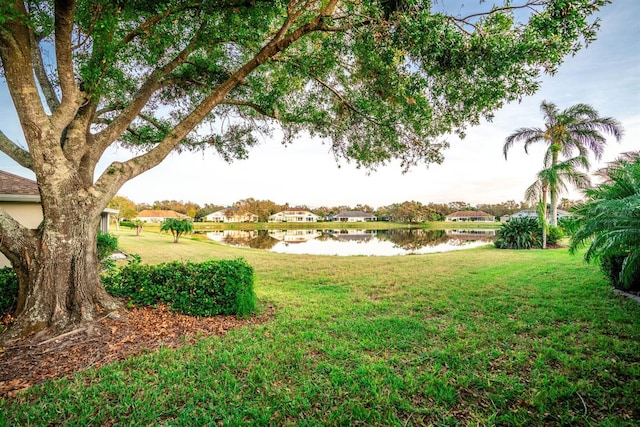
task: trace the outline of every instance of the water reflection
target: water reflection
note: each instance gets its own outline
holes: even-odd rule
[[[492,242],[495,236],[495,230],[474,229],[470,230],[432,230],[410,229],[376,230],[353,229],[319,230],[221,230],[207,233],[209,239],[228,245],[264,249],[280,253],[327,255],[370,255],[379,256],[419,254],[450,251],[481,246]]]

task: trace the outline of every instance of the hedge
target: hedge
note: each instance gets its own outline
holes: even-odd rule
[[[15,271],[10,267],[0,268],[0,315],[7,313],[13,313],[17,305],[19,284]]]
[[[222,314],[233,314],[246,317],[256,309],[256,298],[253,287],[254,281],[254,272],[252,267],[242,259],[235,260],[212,260],[199,263],[188,263],[175,262],[152,265],[132,263],[103,277],[103,285],[110,295],[129,298],[134,305],[155,305],[161,303],[168,304],[172,310],[185,314],[199,316],[212,316]]]

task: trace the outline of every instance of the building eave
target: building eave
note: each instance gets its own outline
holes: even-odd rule
[[[40,195],[32,195],[10,194],[0,194],[0,201],[5,202],[11,202],[34,203],[40,203]]]

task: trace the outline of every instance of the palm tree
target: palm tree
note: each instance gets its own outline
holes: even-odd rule
[[[606,179],[602,184],[585,192],[588,198],[587,202],[573,209],[579,222],[579,227],[572,237],[570,250],[574,253],[577,248],[585,244],[591,244],[585,254],[586,261],[598,260],[616,288],[640,290],[640,152],[623,154],[619,159],[600,171],[599,175]]]
[[[541,170],[537,176],[537,180],[525,191],[525,197],[528,202],[539,202],[539,213],[542,230],[542,247],[546,250],[547,230],[547,198],[554,187],[558,191],[566,191],[568,182],[569,183],[579,188],[588,188],[590,185],[590,177],[578,169],[585,166],[588,161],[584,156],[578,156],[565,161],[559,162],[552,164],[550,159],[546,159],[545,169]],[[555,213],[552,206],[552,220]]]
[[[161,225],[160,231],[170,231],[174,238],[174,243],[178,243],[180,238],[183,234],[193,232],[193,222],[189,219],[185,219],[167,218]]]
[[[596,160],[601,160],[606,143],[606,139],[603,133],[612,134],[619,142],[623,134],[622,125],[615,119],[608,117],[600,117],[597,111],[590,105],[580,103],[560,111],[556,105],[543,100],[540,107],[545,120],[545,128],[520,128],[506,138],[503,149],[503,153],[506,160],[509,149],[517,142],[524,141],[524,148],[527,153],[530,145],[536,143],[546,143],[548,147],[545,156],[545,165],[558,165],[560,153],[566,158],[570,158],[577,151],[579,157],[587,159],[589,153],[593,153]],[[553,183],[549,183],[549,192],[551,204],[551,225],[557,225],[557,209],[559,190]],[[588,162],[584,162],[583,166],[588,170],[589,166]]]

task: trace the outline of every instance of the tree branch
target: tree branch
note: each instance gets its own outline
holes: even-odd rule
[[[221,104],[230,105],[243,106],[251,108],[257,112],[267,117],[270,117],[275,119],[279,118],[277,114],[270,114],[259,105],[253,102],[237,100],[226,99],[221,102]]]
[[[131,103],[122,109],[122,111],[118,117],[112,121],[110,125],[95,135],[95,141],[96,145],[94,149],[99,155],[128,128],[130,124],[142,110],[156,90],[160,87],[160,80],[185,61],[195,47],[197,37],[197,33],[185,48],[171,61],[163,67],[155,70],[141,87]]]
[[[24,19],[14,19],[3,23],[0,33],[0,56],[7,85],[27,141],[36,141],[51,128],[51,123],[43,107],[41,98],[38,92],[34,76],[30,43],[31,37],[29,28]],[[17,15],[28,16],[23,2],[14,2]],[[31,156],[35,155],[32,149]]]
[[[80,106],[82,102],[80,98],[80,92],[76,84],[73,64],[72,45],[72,37],[74,18],[75,0],[55,0],[55,46],[56,62],[58,75],[62,97],[59,108],[53,112],[52,123],[57,129],[63,129],[75,114]]]
[[[230,91],[238,85],[254,70],[266,61],[285,49],[300,38],[312,32],[321,30],[324,24],[323,20],[334,12],[338,0],[330,0],[315,18],[286,35],[282,29],[291,27],[292,23],[287,19],[276,34],[253,58],[240,68],[210,94],[167,135],[160,143],[146,153],[124,162],[115,162],[111,164],[95,183],[94,187],[97,192],[112,197],[115,193],[124,183],[157,165],[196,127],[213,108],[223,102]],[[124,131],[133,118],[133,116],[115,137]]]
[[[379,126],[383,126],[382,124],[374,119],[363,112],[354,107],[348,100],[346,100],[338,90],[333,87],[319,78],[314,76],[312,76],[317,82],[331,92],[334,96],[338,98],[340,102],[344,105],[350,110],[354,112],[362,117],[366,120],[374,124]]]
[[[24,150],[15,143],[8,138],[1,130],[0,132],[0,150],[6,154],[10,157],[20,165],[28,169],[32,169],[33,165],[31,156],[28,151]]]
[[[480,12],[468,15],[463,18],[456,19],[469,25],[473,26],[473,24],[468,23],[468,19],[479,17],[491,15],[498,12],[515,10],[522,9],[526,8],[535,10],[535,6],[544,6],[546,2],[538,0],[530,0],[524,4],[517,6],[507,6],[497,7],[489,11],[484,12]]]
[[[55,92],[53,85],[46,72],[42,58],[42,54],[39,43],[34,34],[33,29],[30,29],[31,43],[31,58],[35,75],[38,80],[40,86],[50,111],[53,112],[59,108],[60,104],[57,94]]]
[[[183,5],[173,9],[169,8],[161,14],[154,16],[142,23],[136,28],[124,37],[121,44],[127,44],[139,35],[143,34],[150,28],[157,23],[175,13],[176,13],[191,9],[197,9],[201,5],[197,2]]]
[[[14,265],[19,264],[28,265],[31,261],[28,257],[28,249],[34,244],[35,232],[26,228],[4,210],[0,208],[0,250],[9,260]]]

